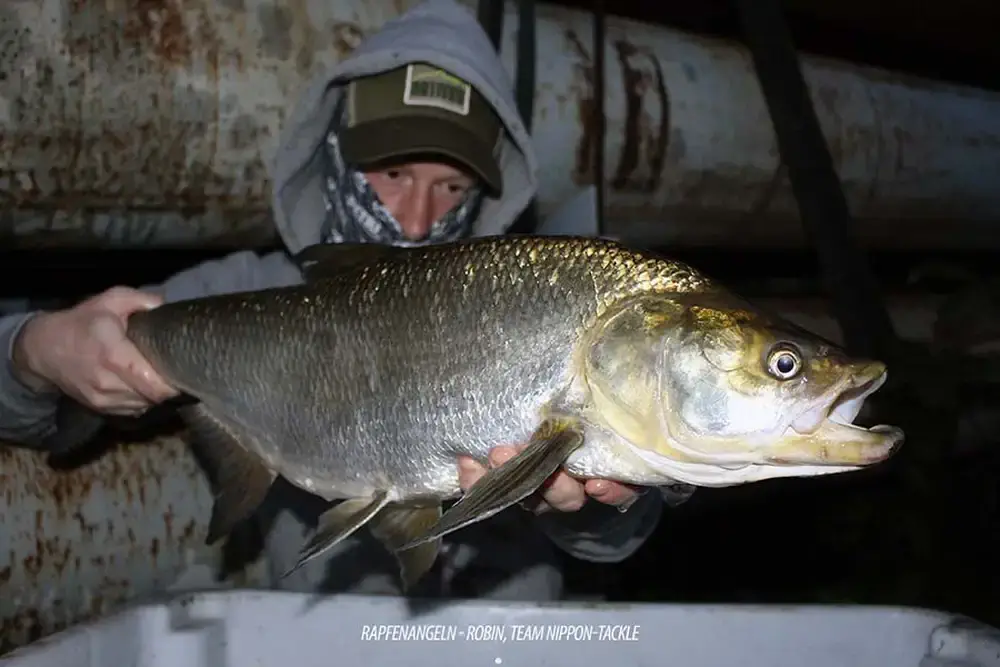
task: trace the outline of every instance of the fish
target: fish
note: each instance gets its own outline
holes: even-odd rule
[[[408,248],[370,244],[315,245],[298,253],[302,284],[170,302],[129,316],[126,334],[159,374],[192,401],[178,408],[213,481],[215,495],[206,542],[214,543],[255,512],[278,476],[331,503],[286,576],[364,526],[396,557],[403,591],[412,590],[436,561],[445,536],[530,498],[560,466],[578,479],[599,478],[673,491],[678,503],[699,487],[722,487],[775,478],[851,472],[886,460],[905,440],[902,428],[883,425],[867,428],[853,423],[866,400],[884,384],[889,373],[883,361],[851,358],[836,345],[752,305],[687,264],[607,239],[565,236],[493,236]],[[486,465],[490,448],[518,443],[527,446],[504,465],[491,469],[464,494],[459,485],[457,457],[464,454]]]

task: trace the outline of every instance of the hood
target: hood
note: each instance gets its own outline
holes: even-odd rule
[[[349,57],[311,80],[285,123],[272,167],[272,202],[277,228],[290,252],[295,253],[305,247],[319,242],[322,223],[326,214],[321,167],[321,151],[332,114],[343,92],[343,84],[353,78],[374,74],[418,61],[427,62],[454,73],[474,86],[493,107],[507,130],[499,156],[504,182],[503,195],[500,199],[486,198],[472,232],[478,236],[500,234],[506,231],[529,203],[537,191],[537,159],[529,136],[518,114],[510,79],[488,37],[470,11],[453,0],[429,0],[400,15],[366,38]]]

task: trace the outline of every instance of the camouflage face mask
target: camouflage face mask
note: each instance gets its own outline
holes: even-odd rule
[[[327,213],[321,240],[326,243],[378,243],[400,246],[419,246],[456,240],[468,235],[481,206],[483,198],[482,188],[477,186],[469,190],[458,204],[433,224],[427,237],[419,241],[412,241],[406,238],[400,224],[381,202],[363,173],[346,165],[342,157],[335,128],[339,126],[340,113],[337,113],[326,140],[324,152],[325,200]]]

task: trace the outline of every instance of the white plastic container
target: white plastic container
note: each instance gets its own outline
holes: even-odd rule
[[[422,603],[435,606],[412,609],[403,599],[353,596],[325,596],[278,592],[238,591],[184,594],[164,603],[136,607],[89,625],[72,628],[9,654],[2,663],[18,667],[359,667],[521,667],[606,665],[672,667],[768,666],[773,667],[1000,667],[1000,632],[964,618],[932,611],[879,607],[586,604],[536,605],[451,601]]]

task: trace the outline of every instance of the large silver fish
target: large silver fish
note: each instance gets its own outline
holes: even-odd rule
[[[307,280],[303,285],[170,303],[129,318],[129,337],[164,378],[198,402],[182,408],[219,485],[208,541],[220,538],[258,506],[277,474],[326,500],[345,500],[323,514],[315,534],[302,551],[297,568],[365,524],[399,559],[404,586],[410,587],[434,564],[441,536],[492,515],[529,496],[561,465],[574,475],[645,485],[726,486],[771,478],[844,472],[884,460],[904,438],[899,428],[851,425],[862,404],[887,378],[883,363],[849,358],[831,344],[757,310],[686,265],[604,240],[563,237],[497,237],[410,249],[372,245],[311,247],[299,256]],[[442,516],[441,501],[460,496],[456,456],[464,454],[485,462],[492,446],[528,442],[522,454],[488,473]]]

